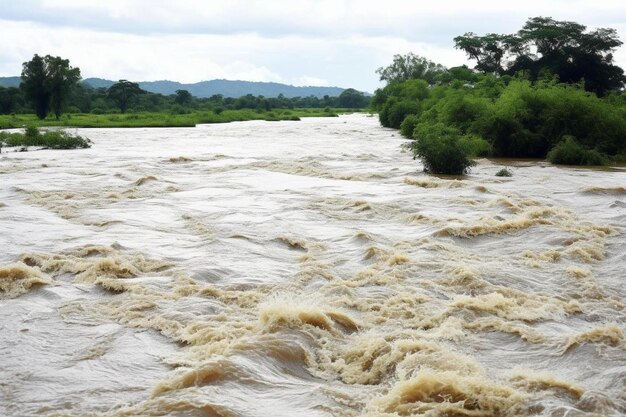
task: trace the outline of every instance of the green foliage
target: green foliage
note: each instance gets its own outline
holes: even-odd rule
[[[126,113],[129,105],[134,99],[145,92],[139,88],[139,84],[125,80],[120,80],[107,89],[107,97],[116,103],[122,113]]]
[[[32,103],[33,108],[38,118],[42,119],[46,117],[49,111],[50,101],[50,93],[46,87],[47,71],[44,58],[36,54],[31,61],[23,63],[23,68],[21,76],[22,80],[21,87],[27,100]]]
[[[407,138],[412,139],[414,130],[420,120],[419,116],[416,114],[410,114],[405,117],[400,126],[400,132],[403,136]]]
[[[420,95],[417,80],[391,84],[377,91],[374,102],[379,104],[379,120],[384,127],[400,128],[402,136],[416,138],[414,130],[416,126],[441,124],[457,130],[461,147],[472,157],[493,155],[502,157],[545,158],[548,152],[566,135],[576,136],[578,143],[588,149],[595,149],[602,154],[615,155],[626,151],[626,101],[622,96],[614,94],[604,99],[585,91],[581,86],[561,84],[551,79],[534,83],[521,77],[515,77],[476,74],[475,83],[469,85],[457,80],[425,88],[426,92]]]
[[[469,155],[466,149],[461,144],[459,130],[445,125],[441,123],[436,124],[421,124],[416,127],[415,132],[415,140],[412,146],[414,154],[422,159],[425,171],[437,174],[443,174],[460,175],[466,173],[473,163],[468,157]]]
[[[576,139],[572,136],[565,136],[563,141],[560,142],[548,153],[547,158],[553,164],[576,165],[586,165],[595,166],[608,164],[609,160],[607,156],[594,149],[588,149],[576,141]]]
[[[351,111],[351,109],[328,109],[328,112],[323,109],[303,108],[305,109],[289,109],[288,113],[281,109],[276,109],[271,112],[250,109],[232,110],[224,109],[220,112],[206,111],[195,111],[182,114],[173,114],[168,111],[160,112],[143,112],[122,114],[118,113],[111,113],[99,114],[87,113],[73,114],[71,119],[62,118],[58,120],[51,118],[40,120],[34,115],[0,116],[0,127],[5,128],[18,128],[25,125],[91,127],[97,128],[104,127],[191,127],[203,123],[225,123],[235,121],[258,120],[297,120],[303,117],[336,117],[339,112]]]
[[[182,105],[180,106],[185,105],[192,103],[193,99],[193,97],[191,94],[188,90],[176,90],[175,95],[174,102],[177,104]]]
[[[513,173],[509,170],[506,168],[501,168],[495,175],[495,176],[502,177],[512,177],[513,175]]]
[[[54,149],[65,149],[88,148],[92,145],[89,140],[77,135],[71,135],[64,131],[53,130],[41,133],[37,127],[33,126],[28,126],[23,133],[9,133],[0,131],[0,142],[4,142],[8,147],[21,146],[36,146]]]
[[[544,84],[533,85],[527,81],[513,81],[505,89],[502,94],[494,103],[492,115],[480,128],[484,137],[490,138],[494,148],[494,153],[499,156],[526,157],[545,157],[548,151],[565,135],[572,135],[577,137],[580,143],[589,148],[596,147],[600,152],[615,154],[626,147],[626,107],[622,105],[615,105],[586,92],[575,86]]]
[[[348,88],[341,93],[338,98],[338,106],[346,108],[362,108],[367,106],[369,102],[369,98],[365,97],[363,93],[351,88]]]
[[[401,124],[407,115],[416,114],[420,112],[420,104],[416,101],[404,99],[399,100],[394,97],[386,102],[379,115],[382,126],[399,129]]]
[[[50,93],[51,109],[57,119],[61,116],[63,108],[67,101],[71,88],[77,84],[81,77],[79,68],[72,68],[69,63],[69,60],[58,57],[52,57],[48,55],[45,58],[48,72],[48,76],[45,81],[45,85]]]
[[[80,80],[80,69],[71,67],[68,60],[48,55],[42,58],[38,55],[34,55],[33,60],[23,63],[21,87],[27,100],[31,102],[37,116],[41,119],[45,118],[51,109],[55,116],[59,120],[71,90]]]
[[[412,79],[420,79],[425,80],[429,83],[433,84],[439,74],[446,72],[446,68],[427,59],[411,53],[404,55],[394,55],[392,64],[386,67],[379,67],[376,71],[380,76],[380,80],[388,83],[403,82]]]
[[[459,145],[463,148],[467,155],[474,157],[484,157],[489,156],[492,152],[492,147],[490,143],[481,137],[477,135],[473,134],[467,134],[460,137],[459,141]]]
[[[584,88],[601,96],[611,91],[618,91],[623,88],[626,81],[623,70],[613,64],[613,53],[622,43],[615,29],[600,28],[589,32],[584,25],[567,21],[558,21],[548,17],[535,17],[529,19],[521,30],[514,34],[502,35],[493,33],[481,36],[470,32],[454,38],[456,48],[465,51],[469,58],[477,62],[475,69],[483,72],[513,75],[521,70],[527,72],[532,80],[539,80],[547,74],[555,74],[562,83],[577,83],[584,79]]]

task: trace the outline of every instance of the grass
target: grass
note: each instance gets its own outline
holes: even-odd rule
[[[76,135],[72,135],[64,131],[58,130],[44,132],[40,132],[38,128],[33,126],[28,126],[23,133],[16,133],[0,132],[0,143],[7,147],[12,147],[21,146],[25,147],[30,146],[37,146],[52,149],[65,149],[88,148],[91,146],[91,141],[80,136]]]
[[[290,120],[299,120],[304,117],[337,117],[338,113],[355,111],[348,109],[275,109],[268,111],[259,111],[251,109],[243,109],[239,110],[223,110],[217,114],[212,111],[197,111],[187,114],[173,114],[165,112],[143,112],[120,114],[97,114],[85,113],[65,114],[58,121],[53,117],[49,117],[43,120],[38,120],[34,114],[0,115],[0,129],[17,128],[28,126],[34,126],[38,127],[49,126],[95,128],[136,127],[193,127],[198,124],[209,123],[226,123],[236,121],[261,120],[271,121]]]

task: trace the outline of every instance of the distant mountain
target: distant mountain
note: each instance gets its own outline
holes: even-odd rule
[[[188,90],[193,96],[200,97],[209,97],[216,94],[220,94],[226,97],[240,97],[249,94],[256,96],[261,95],[268,97],[276,97],[281,94],[288,98],[297,97],[315,96],[321,98],[326,95],[331,96],[339,96],[345,89],[337,87],[298,87],[284,84],[269,82],[260,82],[221,80],[202,81],[197,83],[187,84],[171,81],[164,80],[160,81],[138,82],[140,88],[150,92],[166,95],[175,94],[176,90]],[[96,88],[109,88],[115,81],[97,78],[87,78],[82,82]]]
[[[19,87],[19,86],[21,82],[21,77],[17,76],[15,77],[0,77],[0,86],[3,87]]]

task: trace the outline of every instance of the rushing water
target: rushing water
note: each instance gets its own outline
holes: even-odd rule
[[[376,118],[358,115],[329,119],[306,119],[300,122],[248,122],[183,129],[78,129],[95,143],[87,150],[0,154],[0,416],[406,416],[417,415],[466,416],[536,415],[549,416],[610,416],[626,414],[625,272],[626,268],[626,172],[552,167],[538,162],[515,164],[512,178],[495,177],[500,165],[483,159],[462,179],[425,176],[396,132],[379,127]]]

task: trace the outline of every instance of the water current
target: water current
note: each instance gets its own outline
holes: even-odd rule
[[[396,131],[380,128],[376,117],[354,115],[289,122],[246,122],[175,129],[76,129],[94,142],[92,149],[67,151],[43,150],[0,154],[0,416],[268,416],[279,417],[308,416],[614,416],[626,414],[626,238],[626,171],[554,167],[539,161],[479,161],[468,176],[457,178],[427,176]],[[514,174],[510,179],[493,175],[506,163]]]

